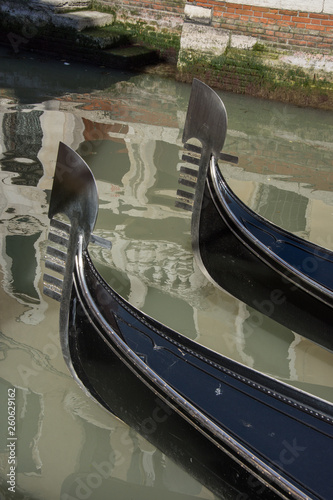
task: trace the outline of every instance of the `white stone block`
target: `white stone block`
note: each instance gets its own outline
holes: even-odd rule
[[[185,14],[185,20],[207,25],[211,23],[212,17],[212,9],[187,4],[186,3],[184,12]]]
[[[292,2],[289,0],[225,0],[226,3],[239,4],[254,6],[277,9],[282,9],[298,11],[318,13],[323,13],[324,2],[327,4],[325,8],[329,8],[329,5],[333,0],[293,0]]]
[[[244,49],[248,49],[253,47],[257,41],[258,40],[254,37],[242,35],[237,35],[231,34],[231,47],[235,48]]]
[[[332,14],[333,14],[333,0],[324,0],[323,13]]]
[[[183,27],[181,39],[181,50],[191,50],[200,53],[207,53],[214,55],[220,55],[224,53],[229,43],[230,37],[229,33],[224,30],[214,28],[210,26],[197,25],[193,24],[185,23]]]

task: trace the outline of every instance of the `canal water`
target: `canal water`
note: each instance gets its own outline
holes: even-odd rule
[[[84,394],[69,374],[62,357],[58,336],[59,305],[42,294],[42,280],[48,229],[47,211],[58,145],[61,140],[80,153],[90,166],[97,180],[100,208],[95,233],[113,242],[111,251],[91,244],[90,252],[102,276],[130,302],[153,317],[193,339],[238,361],[332,402],[333,355],[214,287],[200,272],[193,259],[190,238],[190,214],[174,207],[182,158],[182,133],[191,86],[149,74],[141,75],[70,63],[65,60],[45,60],[30,54],[19,54],[14,58],[2,48],[0,54],[0,270],[1,274],[0,359],[0,498],[53,500],[84,499],[216,499],[214,494],[124,423],[106,412]],[[333,113],[221,93],[228,112],[229,124],[225,152],[239,156],[239,166],[221,165],[226,178],[241,199],[262,215],[296,234],[333,250]],[[9,437],[8,408],[15,408],[15,445],[11,451],[7,446]],[[15,495],[10,496],[10,454],[15,455]]]

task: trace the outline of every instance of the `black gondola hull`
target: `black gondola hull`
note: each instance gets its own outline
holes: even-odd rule
[[[60,338],[64,358],[71,373],[84,390],[106,408],[119,416],[223,498],[253,498],[274,499],[277,495],[283,498],[327,500],[333,497],[332,469],[333,465],[333,409],[331,404],[236,362],[195,342],[144,314],[119,296],[102,278],[91,261],[87,249],[98,212],[98,200],[96,184],[89,167],[69,148],[61,143],[50,204],[51,231],[48,239],[62,246],[62,250],[48,246],[46,267],[62,276],[44,275],[45,293],[60,301]],[[285,266],[282,256],[285,249],[291,249],[292,259],[310,255],[314,247],[263,221],[239,203],[215,168],[213,160],[223,144],[218,130],[211,137],[208,125],[226,127],[224,105],[220,106],[222,115],[211,121],[211,114],[220,102],[216,95],[208,108],[201,98],[202,92],[210,99],[211,90],[196,83],[189,115],[191,119],[185,135],[196,133],[208,144],[203,145],[192,215],[193,247],[201,267],[219,285],[231,288],[232,292],[255,307],[254,298],[266,315],[300,321],[305,310],[304,322],[319,330],[311,338],[329,347],[329,330],[331,298],[326,285],[331,277],[327,272],[315,275],[323,278],[323,283],[304,275],[294,266]],[[328,270],[333,262],[333,254],[327,257],[320,257]],[[193,120],[193,111],[199,106],[202,125]],[[71,224],[52,218],[58,213],[66,214]],[[281,235],[284,239],[280,257],[274,256],[274,250],[280,250]],[[218,177],[218,186],[214,180],[214,175]]]
[[[200,214],[199,239],[198,250],[200,262],[209,276],[216,284],[261,313],[277,321],[285,326],[331,350],[333,346],[333,310],[331,305],[312,294],[301,286],[300,280],[295,282],[290,279],[290,274],[287,269],[282,267],[278,268],[277,263],[267,255],[263,256],[254,248],[247,243],[246,238],[237,225],[235,225],[214,192],[214,186],[209,174],[205,187],[203,207]],[[253,329],[257,328],[261,323],[260,315],[253,318]],[[281,238],[277,233],[275,239]]]
[[[70,342],[71,357],[75,371],[80,380],[98,402],[159,449],[164,454],[211,491],[219,498],[226,500],[235,500],[239,498],[270,500],[276,500],[281,497],[237,461],[229,450],[223,450],[217,447],[167,403],[147,382],[143,383],[134,370],[130,368],[114,346],[114,350],[106,347],[103,336],[98,333],[84,312],[74,290],[71,310],[75,313],[76,319],[70,326],[71,335]]]
[[[71,320],[69,326],[69,343],[72,363],[82,383],[98,401],[132,425],[162,449],[173,446],[170,436],[180,432],[174,456],[176,460],[183,459],[189,465],[187,451],[183,450],[186,442],[192,455],[197,448],[199,455],[201,447],[196,448],[198,434],[207,442],[207,453],[215,458],[208,462],[216,482],[214,488],[220,495],[225,487],[221,466],[228,456],[227,467],[246,469],[246,486],[250,477],[260,477],[263,484],[269,483],[272,496],[278,494],[284,498],[329,498],[333,493],[330,477],[333,460],[333,421],[328,404],[258,373],[207,349],[156,322],[138,311],[116,294],[102,279],[86,254],[83,260],[83,268],[76,271],[71,306]],[[126,372],[124,380],[127,390],[118,392],[122,369]],[[196,478],[205,470],[197,461]],[[145,402],[153,399],[153,408],[145,409]],[[157,427],[152,419],[154,411],[159,421]],[[318,471],[314,475],[314,462]],[[164,409],[171,407],[170,414]],[[156,427],[157,433],[151,432]]]
[[[183,159],[192,167],[181,167],[180,184],[195,191],[178,190],[178,206],[192,211],[191,232],[193,251],[202,270],[213,282],[254,308],[298,333],[333,351],[333,252],[301,238],[274,224],[257,214],[244,204],[229,187],[223,176],[223,162],[238,163],[238,158],[220,151],[227,133],[227,117],[223,102],[214,91],[198,80],[194,79],[183,137],[185,152]],[[198,140],[202,143],[200,147],[194,143]],[[221,171],[217,164],[221,161]]]

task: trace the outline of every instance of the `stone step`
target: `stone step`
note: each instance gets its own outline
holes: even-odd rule
[[[20,21],[28,20],[38,26],[45,24],[52,24],[58,27],[72,28],[77,31],[81,31],[88,28],[94,28],[109,25],[114,22],[114,15],[86,9],[91,4],[90,0],[32,0],[28,3],[20,0],[0,0],[0,11]],[[82,9],[71,12],[67,10],[71,8]]]
[[[110,25],[114,22],[114,16],[111,14],[104,13],[96,11],[86,10],[80,10],[82,11],[68,12],[64,13],[56,14],[52,16],[52,22],[55,26],[68,28],[72,28],[78,31],[81,31],[88,28],[100,27]]]
[[[104,50],[99,54],[102,65],[103,64],[110,67],[116,67],[120,69],[137,69],[147,65],[155,64],[158,60],[158,55],[156,51],[142,46],[134,45],[124,47]]]
[[[76,45],[80,45],[89,49],[102,50],[117,47],[124,47],[133,45],[133,41],[131,36],[127,34],[121,34],[117,32],[112,32],[112,31],[103,33],[93,28],[89,29],[85,29],[83,32],[78,32],[76,40]]]
[[[61,54],[70,60],[87,61],[113,68],[136,70],[146,65],[152,65],[159,61],[158,51],[137,45],[130,34],[114,32],[110,29],[97,29],[114,23],[114,15],[85,9],[71,12],[58,12],[61,7],[68,8],[83,3],[76,0],[32,0],[28,2],[21,0],[0,0],[0,10],[16,21],[23,22],[28,19],[35,24],[36,30],[33,36],[23,38],[20,49],[46,53],[57,56]],[[18,47],[4,33],[0,33],[0,43],[10,43],[14,49]],[[41,11],[36,7],[42,3],[49,12]]]
[[[16,16],[19,20],[22,16],[26,16],[32,20],[45,20],[51,17],[55,14],[65,12],[72,10],[84,9],[84,10],[88,9],[92,0],[19,0],[1,0],[0,5],[0,11],[4,12],[12,16]]]
[[[90,6],[92,0],[30,0],[28,5],[30,9],[52,13],[60,13],[65,11],[68,12],[69,10],[86,9]],[[18,7],[20,3],[24,3],[20,0],[16,0],[11,2]]]

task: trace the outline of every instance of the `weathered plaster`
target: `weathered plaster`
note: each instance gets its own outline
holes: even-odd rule
[[[230,47],[243,49],[253,47],[257,40],[255,37],[234,34],[222,29],[208,26],[185,23],[183,27],[181,42],[181,51],[196,51],[194,52],[210,55],[222,55],[228,46]]]
[[[181,50],[189,50],[201,53],[210,53],[215,55],[219,55],[224,53],[230,41],[230,35],[228,31],[208,26],[185,23],[183,27],[181,41]]]
[[[333,0],[324,0],[324,3],[323,12],[329,14],[333,14]]]

